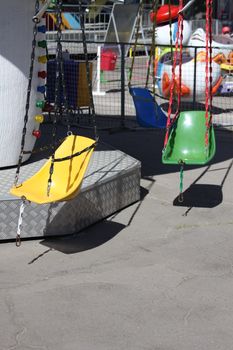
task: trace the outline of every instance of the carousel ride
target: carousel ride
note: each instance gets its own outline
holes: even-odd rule
[[[185,7],[182,0],[179,0],[179,6],[164,5],[158,9],[154,0],[154,7],[151,17],[153,24],[153,32],[158,36],[153,36],[151,52],[153,56],[154,49],[157,43],[163,43],[164,46],[170,43],[170,47],[166,48],[159,58],[153,59],[153,90],[156,81],[161,95],[169,100],[168,107],[168,111],[166,117],[162,116],[163,123],[161,123],[161,109],[153,113],[154,119],[153,127],[166,128],[164,143],[164,147],[162,153],[162,162],[167,165],[172,164],[180,165],[180,188],[179,201],[183,202],[183,171],[185,165],[204,165],[211,161],[215,154],[216,148],[214,128],[212,122],[212,103],[213,95],[217,92],[222,80],[220,65],[213,60],[212,53],[213,55],[212,44],[213,39],[212,30],[212,0],[206,0],[206,19],[205,44],[194,58],[189,55],[184,46],[188,41],[190,34],[190,30],[187,22],[184,26],[184,17],[183,13]],[[129,84],[130,92],[134,100],[136,112],[139,121],[140,107],[141,105],[141,119],[143,119],[143,107],[145,111],[143,123],[148,119],[145,103],[145,98],[148,94],[148,88],[146,83],[145,88],[133,87]],[[185,110],[182,101],[192,101],[195,93],[195,100],[202,101],[204,98],[205,104],[205,110]],[[166,33],[169,33],[169,40],[165,40]],[[153,104],[157,107],[155,99]],[[156,97],[154,90],[153,97]],[[175,49],[172,48],[175,43]]]
[[[165,164],[180,164],[180,188],[179,201],[183,202],[183,173],[184,165],[203,165],[208,163],[214,156],[216,150],[214,128],[212,122],[212,102],[214,83],[213,75],[212,44],[212,0],[206,0],[206,34],[204,58],[205,70],[204,81],[205,79],[205,111],[195,110],[189,111],[181,110],[182,88],[182,83],[183,77],[182,72],[185,64],[182,64],[183,56],[183,16],[182,12],[183,4],[183,0],[179,0],[179,6],[180,10],[178,13],[178,30],[175,47],[174,57],[171,70],[172,80],[170,87],[169,103],[166,130],[162,155],[162,162]],[[175,100],[176,107],[175,113],[172,114],[172,106]],[[178,74],[178,83],[177,80],[177,72]]]
[[[144,87],[140,86],[133,86],[132,79],[138,39],[139,25],[136,26],[136,31],[132,62],[129,79],[129,90],[134,102],[138,124],[142,127],[163,128],[166,126],[166,113],[158,104],[156,98],[156,93],[165,99],[169,99],[171,87],[174,84],[173,93],[176,97],[180,91],[181,102],[203,102],[205,98],[205,93],[206,85],[205,81],[206,63],[206,33],[203,29],[199,29],[192,34],[190,22],[184,19],[186,10],[195,2],[191,0],[181,8],[175,5],[163,5],[159,7],[157,1],[152,1],[152,10],[150,14],[150,19],[153,25],[152,30],[152,38],[150,54],[147,66],[147,75]],[[221,46],[217,40],[213,35],[212,42],[212,84],[211,88],[213,96],[220,93],[226,80],[226,67],[229,69],[233,56],[232,45],[229,38],[226,44],[226,37]],[[182,41],[182,54],[176,57],[176,65],[173,73],[174,47],[177,41]],[[179,15],[183,15],[182,30],[182,38],[178,38],[179,26]],[[139,9],[138,22],[141,15],[144,1],[141,0]],[[152,91],[149,91],[149,77],[153,75]],[[197,41],[197,33],[201,34],[201,40]],[[180,63],[182,66],[181,77],[179,71],[179,67]],[[158,89],[158,93],[155,89],[155,85]]]
[[[205,98],[205,92],[206,86],[205,82],[206,60],[206,45],[207,35],[205,30],[200,28],[192,33],[191,24],[185,18],[185,11],[193,4],[194,0],[190,0],[187,4],[182,7],[170,4],[158,7],[158,2],[152,1],[152,10],[150,14],[150,19],[153,24],[151,50],[148,62],[147,79],[144,87],[133,87],[131,83],[135,58],[135,53],[133,56],[132,65],[130,70],[129,89],[133,99],[136,112],[137,120],[140,126],[159,128],[165,127],[166,121],[166,114],[157,103],[155,94],[156,95],[154,87],[158,88],[158,95],[169,100],[171,86],[174,85],[173,93],[177,96],[180,90],[180,97],[182,102],[203,102]],[[212,96],[224,94],[228,96],[233,90],[233,80],[232,76],[233,66],[233,42],[232,38],[222,35],[216,36],[212,35],[212,61],[211,65],[212,71]],[[182,54],[177,57],[176,64],[173,72],[173,65],[174,47],[177,40],[182,40]],[[179,15],[183,15],[182,28],[182,38],[178,39],[179,25]],[[152,73],[153,70],[153,91],[148,91],[148,78]],[[146,113],[143,105],[143,101],[148,104],[150,112]],[[138,30],[137,28],[134,49],[134,54],[136,51]],[[180,77],[179,70],[179,64],[183,65]],[[140,3],[139,17],[143,4],[143,0]],[[153,53],[157,51],[156,55]]]
[[[182,39],[183,48],[182,55],[181,99],[184,101],[202,101],[205,94],[205,60],[206,34],[204,30],[200,28],[192,34],[190,23],[183,18]],[[158,79],[157,83],[160,95],[168,99],[172,78],[172,47],[177,39],[178,31],[178,17],[180,13],[184,14],[185,5],[182,10],[178,6],[170,5],[164,5],[155,13],[150,14],[151,20],[157,22],[156,33],[156,45],[170,46],[162,49],[160,55],[156,56],[155,69],[155,74]],[[233,48],[230,43],[219,44],[213,40],[212,45],[213,49],[212,64],[212,91],[214,96],[218,92],[223,79],[222,72],[224,60],[225,54],[229,55]],[[175,69],[175,95],[178,88],[179,82],[178,61]]]
[[[20,239],[40,236],[73,234],[139,199],[140,163],[123,153],[100,143],[95,118],[95,110],[92,92],[92,84],[87,49],[82,1],[79,2],[80,21],[83,39],[83,52],[85,60],[86,83],[88,87],[89,118],[92,122],[92,137],[80,135],[70,124],[70,108],[67,96],[62,47],[62,0],[36,0],[33,6],[32,0],[11,0],[11,6],[5,4],[0,16],[4,29],[0,47],[0,86],[1,114],[2,126],[0,134],[2,145],[0,153],[1,164],[0,173],[1,182],[0,193],[0,240],[11,239],[16,236],[16,244],[20,246]],[[51,2],[55,9],[57,32],[57,38],[54,96],[54,103],[50,106],[46,100],[47,77],[46,64],[49,59],[45,37],[46,29],[44,15]],[[52,124],[40,127],[49,108]],[[44,140],[44,146],[37,147],[36,139],[43,138],[43,130],[47,130]],[[48,144],[48,133],[50,129],[52,142]],[[58,122],[66,120],[66,132],[63,125]],[[62,137],[57,133],[62,128]],[[18,34],[17,41],[15,36],[16,28]]]
[[[218,90],[217,90],[219,94],[223,94],[226,96],[231,96],[228,94],[233,92],[233,75],[232,77],[233,69],[233,40],[230,36],[226,30],[229,27],[222,27],[222,34],[218,35],[213,35],[213,39],[212,43],[213,49],[212,48],[213,57],[213,61],[219,65],[221,70],[222,81],[220,85]],[[189,53],[193,58],[196,54],[197,56],[202,52],[202,48],[205,43],[205,32],[202,28],[198,28],[190,37],[188,45],[190,46]]]

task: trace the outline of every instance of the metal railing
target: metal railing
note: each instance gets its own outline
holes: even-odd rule
[[[196,29],[201,28],[205,30],[206,26],[206,21],[207,20],[203,19],[196,20],[195,19],[190,21],[192,30],[193,33]],[[213,19],[212,22],[212,30],[214,35],[218,35],[221,34],[222,24],[222,22],[221,21],[217,19]]]
[[[93,42],[101,42],[104,40],[105,36],[108,26],[113,5],[99,6],[94,6],[90,5],[87,11],[84,12],[84,17],[86,36],[88,41]],[[70,40],[81,41],[81,29],[78,28],[79,14],[78,10],[74,12],[73,7],[71,12],[63,12],[63,19],[68,13],[70,18],[73,18],[73,20],[76,24],[76,28],[72,27],[72,23],[68,23],[69,21],[64,19],[63,23],[63,40]],[[56,33],[55,14],[53,10],[51,10],[46,13],[46,21],[47,31],[46,36],[47,40],[52,41],[56,39]],[[145,8],[143,12],[142,19],[142,25],[145,31],[145,36],[152,29],[152,25],[149,18],[149,9]],[[69,8],[66,9],[69,11]]]
[[[89,56],[89,61],[92,67],[92,88],[94,95],[95,108],[98,116],[115,118],[121,123],[126,120],[130,120],[136,122],[135,113],[135,108],[128,88],[129,76],[132,60],[132,56],[129,55],[125,57],[124,53],[128,45],[124,43],[119,44],[120,53],[117,57],[114,65],[107,68],[102,69],[102,61],[101,46],[107,43],[88,42],[88,50],[93,53]],[[233,126],[233,77],[230,75],[223,76],[222,89],[213,98],[213,119],[216,125]],[[191,65],[193,65],[186,84],[193,90],[192,96],[188,101],[184,99],[181,106],[182,110],[205,110],[205,93],[200,99],[200,91],[198,91],[199,82],[197,76],[198,66],[199,62],[194,58]],[[150,53],[151,49],[151,45],[140,45],[140,49],[137,53],[135,60],[131,82],[132,86],[145,87],[148,68],[148,58],[146,55],[146,49]],[[71,59],[75,62],[83,61],[82,42],[70,41],[62,41],[63,49],[69,51]],[[163,97],[161,93],[161,83],[159,89],[159,80],[157,79],[155,90],[155,98],[157,102],[166,112],[168,108],[168,100]],[[153,90],[153,67],[151,66],[149,72],[149,76],[148,89]],[[76,72],[71,70],[67,81],[71,82],[78,77]],[[54,51],[56,46],[56,42],[49,42],[54,46],[48,50],[50,55],[54,55]],[[75,95],[74,100],[77,95],[77,90],[69,89],[70,93]],[[82,94],[84,90],[79,86],[78,95]],[[109,123],[108,119],[104,118],[104,124]],[[197,52],[200,48],[191,48]],[[84,121],[88,120],[84,114]],[[193,70],[193,76],[190,75]],[[205,78],[202,83],[205,84]],[[188,50],[187,46],[184,50]]]

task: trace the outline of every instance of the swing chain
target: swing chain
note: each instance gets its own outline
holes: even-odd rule
[[[26,201],[26,197],[22,196],[24,197],[21,198],[22,200],[20,208],[19,216],[18,221],[17,231],[16,238],[16,245],[18,248],[21,244],[21,232],[23,221],[23,216],[26,205],[27,199]]]
[[[169,35],[170,41],[171,57],[171,63],[173,67],[173,40],[172,35],[173,37],[172,32],[172,24],[171,9],[171,0],[169,0],[168,7],[169,5]]]
[[[184,199],[183,194],[183,178],[184,168],[184,164],[181,160],[180,165],[181,163],[180,172],[180,191],[178,199],[179,203],[182,203]]]
[[[60,112],[61,108],[61,101],[59,92],[60,84],[61,73],[62,63],[62,46],[61,42],[62,34],[62,0],[57,0],[56,3],[56,17],[57,33],[57,37],[56,60],[56,64],[55,87],[54,112],[53,125],[52,135],[53,141],[53,148],[52,146],[53,152],[51,158],[51,163],[49,173],[49,178],[47,184],[47,196],[49,196],[52,183],[52,177],[54,170],[55,149],[56,145],[57,123],[58,116]]]
[[[178,19],[178,30],[176,38],[174,56],[172,52],[172,80],[170,86],[170,91],[169,102],[167,118],[167,125],[168,127],[175,122],[180,112],[181,92],[182,69],[182,56],[183,42],[182,44],[183,36],[183,14],[179,12]],[[173,101],[174,96],[175,92],[175,74],[177,63],[178,59],[179,61],[179,84],[177,94],[177,105],[175,114],[173,118],[171,118]],[[168,141],[169,135],[169,127],[166,131],[164,142],[164,149],[166,146]],[[182,9],[183,7],[183,0],[179,0],[179,8]],[[169,6],[171,6],[171,3],[169,3]]]
[[[131,87],[131,83],[133,75],[133,68],[135,60],[136,52],[137,45],[139,36],[140,24],[141,19],[140,18],[142,14],[143,6],[143,0],[140,0],[138,12],[136,24],[135,26],[136,30],[134,43],[132,51],[133,53],[132,62],[131,60],[131,65],[129,68],[129,78],[128,85],[129,89]]]
[[[32,47],[31,56],[31,60],[29,74],[27,92],[25,109],[24,124],[22,132],[21,144],[21,148],[18,161],[16,172],[15,176],[14,185],[17,186],[19,178],[20,168],[23,160],[25,141],[27,130],[28,115],[30,106],[30,101],[32,84],[34,65],[35,57],[36,43],[37,45],[36,40],[38,29],[38,24],[34,22],[33,31]],[[35,7],[35,14],[38,13],[39,9],[39,0],[36,0]]]
[[[49,177],[47,185],[47,195],[49,198],[52,182],[52,177],[54,170],[54,162],[52,162],[50,168],[49,173]]]
[[[81,155],[82,154],[86,152],[88,152],[92,149],[95,148],[98,143],[98,137],[96,141],[97,142],[95,142],[91,145],[83,149],[82,150],[68,156],[60,158],[54,158],[54,162],[60,162],[73,159],[74,158]]]
[[[83,51],[85,59],[86,71],[86,77],[88,84],[87,83],[88,87],[89,100],[91,116],[94,134],[94,137],[97,142],[98,139],[98,132],[96,122],[96,115],[94,102],[92,86],[92,82],[91,75],[90,66],[88,58],[87,42],[85,28],[85,18],[84,11],[82,5],[82,1],[80,0],[78,2],[78,4],[80,19],[81,29],[82,35]]]
[[[212,94],[212,0],[207,0],[206,3],[206,65],[205,70],[206,74],[205,83],[206,81],[205,102],[206,127],[205,140],[206,149],[208,149],[209,145],[209,131],[212,124],[212,101],[213,97]]]
[[[151,62],[152,59],[153,72],[152,77],[153,80],[152,83],[152,88],[153,96],[155,96],[155,86],[156,82],[155,71],[155,60],[156,54],[155,56],[156,44],[156,30],[157,24],[156,17],[159,3],[158,0],[154,0],[152,4],[152,12],[155,14],[153,22],[152,31],[152,43],[151,48],[148,65],[147,72],[146,82],[145,86],[147,89],[148,85],[150,76]]]
[[[56,158],[54,157],[53,161],[51,164],[49,173],[49,177],[47,185],[47,196],[49,197],[52,184],[52,177],[54,170],[54,163],[56,162],[60,162],[73,159],[74,158],[81,155],[82,154],[86,152],[88,152],[93,148],[95,148],[98,142],[98,138],[96,141],[96,142],[80,151],[73,154],[69,156],[60,158]]]

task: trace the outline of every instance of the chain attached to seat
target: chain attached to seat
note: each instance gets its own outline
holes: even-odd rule
[[[96,116],[94,102],[92,88],[92,83],[90,67],[88,56],[87,44],[85,28],[85,20],[84,11],[82,5],[82,1],[80,0],[78,1],[79,9],[80,22],[82,34],[82,39],[84,55],[86,68],[86,77],[88,85],[89,102],[90,106],[90,111],[94,133],[94,137],[96,141],[97,143],[98,141],[98,134],[96,122]]]
[[[24,209],[25,211],[26,203],[27,201],[25,197],[22,197],[22,199],[20,209],[18,221],[16,237],[16,245],[18,248],[21,244],[21,232],[23,221]]]
[[[73,158],[79,156],[83,153],[89,151],[97,145],[99,138],[97,134],[96,119],[94,103],[92,91],[92,85],[90,67],[88,57],[84,21],[84,16],[82,8],[82,1],[79,1],[79,7],[80,19],[83,41],[83,48],[86,66],[86,73],[88,85],[88,89],[90,102],[90,109],[92,120],[94,132],[94,137],[96,141],[94,144],[80,151],[65,157],[59,158],[55,158],[55,151],[57,128],[57,122],[59,114],[65,112],[68,114],[68,127],[67,136],[72,135],[72,131],[70,130],[69,117],[69,109],[67,96],[66,91],[66,86],[63,63],[62,46],[62,6],[63,0],[57,0],[55,10],[56,10],[57,28],[57,38],[56,61],[56,69],[55,92],[54,109],[53,130],[52,134],[53,138],[53,153],[51,157],[51,164],[49,174],[47,190],[47,195],[49,196],[52,183],[52,178],[54,170],[54,163],[72,159]],[[60,82],[62,85],[63,94],[64,112],[61,105],[62,103],[60,96]]]
[[[62,36],[62,0],[57,0],[55,6],[56,14],[57,36],[56,60],[55,86],[54,110],[53,122],[52,135],[53,142],[50,168],[48,181],[47,188],[47,194],[49,197],[52,181],[52,177],[54,169],[55,151],[56,146],[57,124],[58,118],[61,111],[61,107],[60,84],[60,78],[62,74],[61,72],[63,67],[62,48],[61,40]],[[62,81],[64,84],[64,75]],[[66,95],[64,90],[62,94]]]

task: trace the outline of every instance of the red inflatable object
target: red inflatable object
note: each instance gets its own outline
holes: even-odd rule
[[[150,14],[150,18],[151,22],[155,21],[156,18],[156,23],[159,24],[166,22],[169,22],[170,19],[173,20],[177,18],[178,17],[179,7],[180,6],[171,5],[169,11],[169,5],[163,5],[158,9],[157,14],[155,12],[151,12]]]

